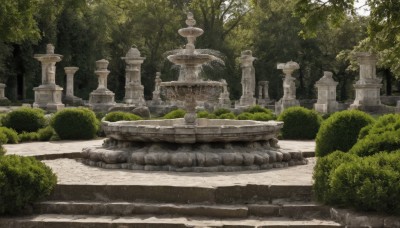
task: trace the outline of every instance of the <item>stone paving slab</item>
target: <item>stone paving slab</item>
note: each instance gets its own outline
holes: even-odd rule
[[[132,185],[165,186],[183,186],[206,187],[242,185],[254,184],[259,185],[311,185],[313,168],[315,164],[315,158],[308,158],[310,162],[306,165],[302,165],[285,168],[260,171],[228,172],[221,172],[215,173],[211,172],[201,173],[190,173],[170,172],[156,171],[152,172],[146,171],[118,170],[97,168],[85,165],[79,161],[71,159],[67,159],[45,160],[44,162],[51,167],[58,177],[58,183],[68,185]]]

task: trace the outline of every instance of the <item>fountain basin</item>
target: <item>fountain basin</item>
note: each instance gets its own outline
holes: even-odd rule
[[[210,55],[206,54],[199,54],[195,53],[197,54],[181,54],[171,55],[167,56],[168,60],[178,65],[201,65],[207,62],[212,60],[214,58]]]
[[[223,89],[223,86],[221,82],[213,81],[198,81],[194,82],[176,81],[169,82],[162,82],[160,86],[162,94],[166,100],[177,100],[184,101],[189,97],[193,96],[198,101],[214,100],[218,100],[219,97]]]
[[[108,137],[120,141],[151,142],[187,143],[232,142],[240,142],[245,141],[249,142],[260,141],[267,141],[276,137],[279,131],[283,126],[283,122],[271,121],[265,122],[245,120],[206,119],[202,118],[197,119],[197,125],[186,125],[184,118],[179,119],[163,120],[124,121],[114,122],[103,121],[103,129]]]

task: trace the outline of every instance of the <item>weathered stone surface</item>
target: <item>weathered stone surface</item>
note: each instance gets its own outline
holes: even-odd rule
[[[219,155],[217,154],[209,153],[205,153],[205,159],[204,166],[217,166],[221,164],[221,159]]]
[[[253,154],[245,153],[243,155],[243,164],[247,166],[250,166],[254,164],[255,156]]]
[[[187,167],[192,166],[192,162],[193,164],[192,158],[189,153],[174,153],[171,157],[171,164],[178,167]]]
[[[148,107],[144,106],[140,106],[140,107],[135,108],[130,112],[137,115],[143,118],[150,118],[150,112]]]
[[[282,162],[283,160],[283,153],[279,152],[277,152],[275,153],[276,157],[276,162]]]

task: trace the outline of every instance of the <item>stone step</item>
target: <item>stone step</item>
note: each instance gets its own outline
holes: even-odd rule
[[[104,216],[82,215],[70,215],[48,214],[41,214],[43,215],[7,218],[0,218],[0,228],[87,228],[154,228],[178,228],[180,227],[185,228],[190,227],[194,228],[201,227],[224,227],[247,228],[265,228],[263,227],[274,228],[290,227],[297,228],[305,228],[309,227],[316,228],[331,228],[344,227],[339,224],[331,221],[321,220],[316,219],[310,220],[294,220],[282,217],[275,217],[263,219],[258,218],[238,219],[221,219],[193,218],[175,217],[171,216],[167,217],[141,216]]]
[[[270,204],[266,203],[233,205],[188,204],[145,203],[143,202],[104,202],[82,201],[46,201],[35,204],[34,208],[34,214],[67,214],[71,215],[75,214],[102,215],[112,215],[125,216],[147,214],[158,215],[201,216],[212,218],[246,218],[250,216],[265,217],[274,217],[281,216],[298,219],[309,218],[329,218],[330,214],[329,207],[309,203],[299,202],[295,204],[289,202],[284,204]]]
[[[128,201],[126,202],[140,201],[166,203],[199,203],[222,204],[228,204],[247,203],[265,201],[271,202],[277,199],[288,199],[294,201],[312,201],[312,186],[308,185],[260,185],[250,184],[242,186],[195,187],[187,186],[157,186],[135,185],[70,185],[58,184],[49,200],[62,201]]]

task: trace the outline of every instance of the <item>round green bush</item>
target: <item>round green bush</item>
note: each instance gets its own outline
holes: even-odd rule
[[[209,114],[207,111],[201,111],[197,112],[197,118],[208,118]]]
[[[345,111],[337,112],[333,114],[321,124],[321,126],[316,137],[316,156],[324,156],[336,150],[340,150],[346,152],[356,143],[360,130],[364,127],[374,122],[374,119],[369,115],[361,111],[355,110],[347,110]]]
[[[326,203],[333,203],[336,199],[335,194],[330,187],[330,180],[332,176],[333,171],[339,166],[344,163],[352,162],[360,158],[352,154],[341,152],[343,151],[336,151],[326,156],[318,158],[315,166],[314,167],[313,177],[314,181],[313,188],[316,199],[321,202]]]
[[[364,158],[354,162],[341,164],[333,173],[330,182],[332,190],[336,197],[334,203],[341,206],[352,207],[361,210],[382,212],[400,215],[400,167],[400,152],[391,154],[383,153],[377,154],[374,156]]]
[[[212,113],[218,117],[223,114],[232,113],[231,110],[224,108],[221,108],[217,109]]]
[[[9,155],[0,157],[0,214],[11,214],[19,212],[28,204],[32,203],[38,200],[40,200],[49,195],[54,188],[57,182],[57,179],[55,175],[49,167],[32,157],[22,157],[14,155]]]
[[[37,132],[38,136],[38,140],[41,141],[48,141],[53,137],[54,133],[55,133],[53,128],[51,126],[47,126],[46,128],[39,129]]]
[[[2,120],[2,125],[8,128],[11,128],[20,133],[24,131],[27,132],[34,132],[41,128],[45,127],[46,120],[44,116],[44,111],[40,109],[33,108],[26,108],[24,107],[11,112],[6,115]]]
[[[60,139],[90,139],[95,138],[98,128],[98,120],[97,120],[94,112],[86,108],[66,108],[61,111],[57,112],[54,116],[51,122],[51,126],[52,126]]]
[[[278,117],[278,121],[283,121],[284,125],[281,131],[282,137],[285,139],[314,139],[318,131],[322,121],[322,117],[315,111],[301,107],[290,107],[282,112]]]
[[[4,133],[6,136],[8,140],[7,139],[7,143],[11,144],[15,144],[19,142],[18,134],[15,130],[5,127],[0,127],[0,132]]]
[[[263,112],[256,112],[258,113],[254,113],[252,117],[252,120],[261,121],[265,121],[274,120],[275,118],[276,117],[272,114],[270,114]]]
[[[236,119],[236,115],[235,117],[234,113],[230,112],[231,113],[225,113],[218,116],[219,119]]]
[[[242,112],[244,113],[239,113],[241,114],[237,115],[237,119],[240,120],[252,120],[253,118],[253,114],[248,112]]]
[[[105,120],[110,122],[123,121],[131,121],[142,120],[142,118],[141,117],[136,115],[132,113],[130,113],[119,111],[114,111],[116,112],[112,112],[108,113],[105,117]]]
[[[373,124],[369,125],[361,130],[359,135],[359,139],[349,152],[355,154],[359,156],[369,156],[383,151],[388,152],[400,150],[400,114],[388,114],[383,116],[382,116]]]
[[[166,114],[165,114],[163,118],[166,119],[170,119],[183,118],[185,116],[186,112],[185,110],[181,109],[178,109],[174,110]]]

